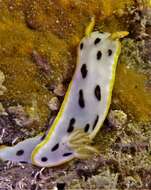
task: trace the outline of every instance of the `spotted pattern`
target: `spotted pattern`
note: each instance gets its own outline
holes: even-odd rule
[[[96,85],[94,92],[96,98],[99,102],[101,99],[101,89],[99,85]]]
[[[82,50],[84,46],[84,44],[82,42],[80,45],[80,49]]]
[[[102,55],[101,51],[98,51],[97,54],[96,58],[97,56],[97,60],[100,60],[102,56]]]
[[[83,79],[86,78],[88,72],[86,64],[83,64],[81,68],[81,74]]]
[[[52,152],[57,150],[59,147],[59,143],[57,143],[57,144],[53,146],[51,150]]]
[[[45,162],[49,159],[46,157],[42,157],[41,160],[43,162]]]
[[[92,129],[94,130],[98,122],[99,118],[99,116],[97,115],[94,121],[94,123]]]
[[[96,45],[102,40],[100,38],[96,38],[94,42],[95,46]]]
[[[66,157],[72,155],[72,152],[67,152],[69,153],[65,153],[64,152],[63,157]]]
[[[83,108],[85,107],[85,103],[84,99],[83,90],[81,88],[79,91],[79,105],[82,109]]]
[[[17,156],[20,156],[24,154],[24,150],[20,149],[22,150],[18,150],[16,153]]]
[[[87,132],[88,132],[89,128],[90,128],[90,124],[86,124],[85,128],[84,126],[84,131]]]
[[[112,50],[110,49],[108,49],[108,56],[111,56],[112,54]]]
[[[74,125],[76,121],[75,118],[72,118],[69,123],[69,128],[68,126],[67,132],[70,133],[74,130],[74,126],[72,125]]]

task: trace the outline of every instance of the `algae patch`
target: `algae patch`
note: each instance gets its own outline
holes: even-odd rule
[[[131,114],[136,117],[136,120],[143,121],[150,121],[151,115],[150,109],[151,107],[151,91],[146,89],[145,86],[146,81],[148,80],[147,76],[142,73],[138,73],[136,70],[128,68],[125,64],[121,63],[122,64],[119,64],[117,71],[117,76],[116,78],[114,91],[113,98],[113,102],[117,102],[116,103],[120,101],[120,106],[127,112],[131,115]]]

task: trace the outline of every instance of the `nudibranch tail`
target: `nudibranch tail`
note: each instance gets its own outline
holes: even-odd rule
[[[0,148],[0,160],[5,161],[21,162],[28,163],[32,163],[31,158],[32,151],[33,151],[38,144],[42,141],[43,141],[47,134],[49,129],[46,129],[48,130],[44,133],[41,133],[38,135],[34,137],[29,138],[18,143],[13,146],[9,146],[1,145]],[[52,117],[50,121],[49,122],[49,128],[50,128],[55,118],[56,117]]]
[[[41,142],[43,135],[44,134],[42,134],[38,135],[38,136],[27,139],[11,147],[9,146],[0,146],[0,160],[7,161],[20,162],[27,163],[31,163],[31,154],[34,148]]]

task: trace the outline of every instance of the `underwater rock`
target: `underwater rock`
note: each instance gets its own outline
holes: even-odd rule
[[[126,144],[122,143],[115,143],[113,147],[112,146],[113,150],[120,151],[123,153],[127,153],[128,155],[128,153],[134,155],[139,152],[142,151],[147,150],[149,148],[149,144],[146,142],[142,143],[144,142],[140,143],[142,142],[139,142],[135,143],[130,143]]]
[[[20,105],[16,106],[11,106],[7,108],[2,107],[2,110],[0,114],[0,144],[3,144],[10,145],[18,143],[20,140],[29,136],[33,135],[34,131],[33,133],[32,126],[34,126],[36,124],[37,127],[38,125],[38,121],[34,119],[36,118],[31,118],[25,111],[23,107]]]
[[[8,115],[6,111],[5,112],[5,108],[4,108],[2,103],[0,101],[0,115]]]
[[[55,97],[51,98],[51,99],[48,103],[48,108],[49,106],[50,110],[54,111],[59,110],[60,106],[60,102],[58,98],[56,97]]]
[[[16,106],[11,106],[7,108],[7,112],[16,123],[18,125],[22,127],[27,127],[33,124],[35,120],[35,119],[29,117],[29,115],[25,112],[24,108],[20,105]]]
[[[0,115],[0,132],[1,144],[3,144],[12,145],[13,141],[18,142],[14,139],[23,138],[25,136],[26,136],[24,132],[20,130],[20,125],[19,127],[13,119],[12,119],[10,115]]]
[[[123,126],[127,121],[127,114],[125,113],[121,110],[111,110],[108,115],[107,119],[107,123],[108,127],[111,127],[115,129],[121,129]]]
[[[55,87],[53,92],[58,96],[62,97],[63,96],[65,95],[66,90],[64,85],[60,83],[61,84],[59,84]]]
[[[49,75],[51,70],[50,67],[49,63],[46,58],[45,58],[38,53],[38,52],[34,50],[32,53],[32,55],[33,59],[39,68],[40,69],[46,74]]]
[[[111,170],[106,170],[108,171],[105,171],[97,175],[93,176],[92,177],[91,179],[90,177],[87,183],[91,184],[90,185],[90,187],[92,187],[94,189],[116,189],[117,184],[118,180],[118,174],[116,173],[114,174],[109,171]]]

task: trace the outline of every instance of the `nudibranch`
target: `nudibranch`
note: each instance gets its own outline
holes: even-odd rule
[[[89,145],[91,141],[96,135],[103,123],[107,115],[110,105],[117,63],[121,47],[119,38],[126,36],[128,32],[117,32],[112,34],[107,32],[103,33],[98,31],[92,32],[87,31],[85,36],[81,41],[78,48],[77,66],[72,80],[69,85],[67,92],[59,112],[55,119],[46,136],[42,141],[42,135],[23,141],[13,147],[5,147],[0,149],[0,159],[5,160],[20,161],[31,162],[35,165],[42,167],[50,167],[59,165],[68,161],[74,158],[80,158],[85,156],[89,152],[95,152],[95,149]]]

